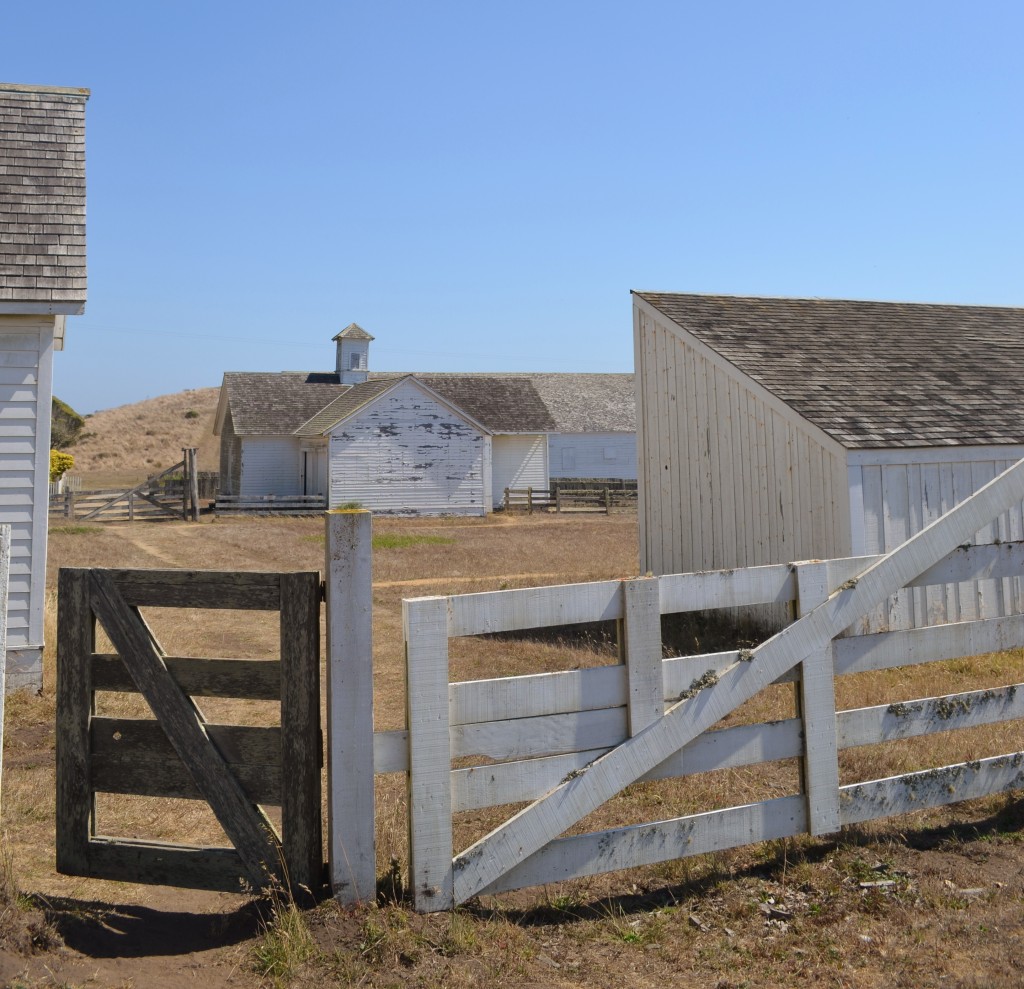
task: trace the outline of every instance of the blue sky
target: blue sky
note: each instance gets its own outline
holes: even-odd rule
[[[67,349],[56,359],[55,392],[83,413],[220,381],[222,371],[332,368],[332,335],[353,320],[375,335],[370,367],[383,370],[632,370],[630,289],[1024,305],[1024,61],[1020,56],[1024,6],[1008,2],[949,3],[561,2],[229,2],[55,3],[7,5],[2,81],[88,87],[87,128],[89,301],[86,315],[69,320]]]

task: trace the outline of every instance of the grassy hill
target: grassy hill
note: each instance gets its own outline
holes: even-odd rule
[[[133,483],[168,467],[181,460],[182,448],[194,446],[198,449],[198,465],[200,470],[218,470],[219,442],[212,432],[220,388],[211,387],[184,391],[94,413],[86,418],[85,426],[75,443],[66,450],[76,458],[72,473],[82,475],[86,487],[102,487]]]

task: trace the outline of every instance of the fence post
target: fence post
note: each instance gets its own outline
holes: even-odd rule
[[[403,624],[406,658],[407,720],[409,736],[409,782],[410,884],[413,888],[415,909],[420,913],[450,909],[454,903],[453,837],[452,832],[447,599],[441,596],[403,601]]]
[[[334,510],[325,515],[326,539],[328,778],[328,855],[330,884],[334,896],[345,905],[374,899],[376,890],[376,867],[373,739],[372,576],[372,515],[367,510]]]
[[[532,486],[528,486],[527,491],[527,505],[528,513],[531,514],[533,513],[533,491]]]
[[[610,488],[605,484],[604,491],[604,506],[606,514],[610,515],[611,507],[611,501]]]
[[[813,836],[831,833],[840,830],[839,789],[835,692],[834,685],[833,640],[823,648],[809,655],[800,665],[801,678],[798,685],[798,698],[803,726],[803,744],[802,775],[807,808],[808,830]],[[830,594],[827,561],[794,564],[797,586],[797,618],[802,617],[827,600]]]
[[[662,716],[665,712],[660,611],[659,582],[657,578],[639,578],[621,581],[623,593],[623,616],[620,640],[623,657],[627,667],[628,689],[628,720],[630,737],[635,735]]]
[[[199,519],[199,489],[196,468],[196,448],[183,448],[184,475],[183,480],[183,518],[197,523]]]
[[[507,513],[510,508],[510,490],[507,486],[504,490],[504,508]]]
[[[562,494],[560,485],[556,484],[555,486],[556,512],[561,513],[562,509]]]
[[[1,525],[0,530],[0,820],[2,820],[2,792],[3,752],[6,682],[6,640],[7,608],[11,529],[10,525]]]

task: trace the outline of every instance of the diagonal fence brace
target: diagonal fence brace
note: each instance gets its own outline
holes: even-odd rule
[[[671,707],[664,716],[593,763],[585,772],[559,785],[458,855],[453,862],[454,901],[462,902],[484,891],[492,882],[641,777],[815,651],[824,648],[832,638],[938,560],[972,538],[980,528],[1024,499],[1024,463],[1022,459],[945,515],[881,559],[810,612],[752,651],[749,661],[739,661],[721,675],[716,683]]]

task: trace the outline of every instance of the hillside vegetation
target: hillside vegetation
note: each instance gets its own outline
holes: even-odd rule
[[[80,474],[88,486],[128,483],[164,469],[181,460],[183,448],[193,446],[198,449],[199,469],[215,471],[218,467],[218,441],[212,432],[220,388],[212,387],[185,391],[96,412],[86,418],[84,427],[74,443],[65,449],[76,459],[72,474]]]

